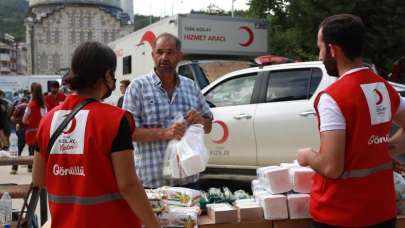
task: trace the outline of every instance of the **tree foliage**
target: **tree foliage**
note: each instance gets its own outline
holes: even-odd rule
[[[160,20],[162,18],[153,16],[141,15],[135,14],[134,17],[134,31],[141,29],[155,22]]]
[[[249,4],[250,8],[248,13],[249,17],[264,18],[270,21],[270,34],[269,44],[271,53],[297,58],[304,60],[313,60],[317,59],[318,51],[316,45],[316,36],[320,22],[326,17],[338,13],[349,13],[357,15],[362,18],[367,29],[367,43],[364,55],[366,60],[373,63],[389,72],[393,62],[401,56],[405,56],[405,45],[403,44],[405,37],[405,1],[399,0],[382,0],[378,1],[358,0],[331,0],[327,1],[311,0],[250,0]]]
[[[0,33],[8,33],[14,36],[17,41],[25,41],[25,35],[24,18],[26,13],[28,9],[28,2],[24,0],[0,0]]]

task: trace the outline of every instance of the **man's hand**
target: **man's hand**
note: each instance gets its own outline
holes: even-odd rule
[[[302,166],[306,166],[310,165],[308,163],[307,155],[312,152],[315,151],[311,148],[300,148],[302,149],[298,149],[297,154],[297,159],[298,163]]]
[[[189,125],[196,124],[200,124],[204,125],[205,123],[205,119],[195,110],[191,110],[193,111],[189,111],[185,116],[185,119]]]
[[[186,130],[186,124],[183,122],[177,122],[173,124],[168,128],[166,129],[165,134],[168,140],[169,139],[176,139],[180,140],[184,135]]]

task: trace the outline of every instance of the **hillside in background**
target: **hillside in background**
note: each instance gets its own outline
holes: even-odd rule
[[[14,36],[17,41],[25,41],[25,35],[24,18],[26,13],[28,9],[28,2],[25,0],[0,0],[0,34],[4,33],[8,33]]]

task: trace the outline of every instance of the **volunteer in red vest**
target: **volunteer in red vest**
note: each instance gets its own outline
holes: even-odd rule
[[[158,222],[147,199],[145,192],[136,175],[134,164],[132,140],[131,136],[135,128],[132,116],[127,112],[119,108],[99,102],[110,96],[115,86],[114,72],[116,68],[116,56],[110,48],[98,42],[87,42],[80,45],[75,51],[72,58],[70,75],[66,78],[66,82],[74,93],[66,98],[64,102],[56,107],[41,121],[37,137],[40,152],[35,154],[34,159],[33,181],[35,186],[46,186],[48,193],[51,216],[52,227],[64,228],[79,227],[101,227],[109,228],[113,227],[128,228],[141,227],[141,222],[147,227],[159,227]],[[51,141],[51,136],[70,112],[88,98],[95,99],[80,110],[63,129],[48,152],[48,145]]]
[[[36,137],[37,132],[40,121],[44,117],[47,112],[42,91],[42,88],[40,84],[35,82],[31,84],[31,99],[26,107],[22,122],[26,124],[25,137],[25,141],[28,146],[29,151],[29,155],[34,155],[34,151],[37,150],[38,152]],[[31,172],[32,167],[30,164],[28,167],[28,172]]]
[[[313,181],[310,204],[310,213],[313,219],[312,227],[395,227],[396,219],[396,211],[392,164],[392,159],[388,151],[389,131],[393,118],[401,113],[405,108],[404,102],[393,88],[382,78],[363,66],[362,51],[365,41],[365,29],[361,19],[357,16],[346,14],[341,14],[326,18],[320,25],[317,44],[319,49],[319,58],[324,64],[329,75],[335,75],[340,78],[317,96],[314,106],[317,112],[320,135],[320,147],[319,152],[309,148],[302,149],[298,151],[297,159],[301,166],[309,166],[316,171]]]
[[[48,112],[49,111],[51,110],[59,104],[59,103],[64,101],[65,99],[65,94],[59,91],[60,86],[58,82],[56,81],[52,81],[50,85],[50,93],[47,93],[49,94],[45,96],[45,101]]]

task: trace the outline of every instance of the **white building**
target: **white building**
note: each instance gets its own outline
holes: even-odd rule
[[[98,41],[106,44],[128,33],[128,16],[122,10],[120,0],[29,0],[29,11],[26,18],[26,23],[28,62],[28,72],[31,74],[51,74],[70,67],[70,63],[73,52],[78,45],[86,41]]]
[[[8,34],[4,34],[4,36],[0,34],[0,75],[20,74],[26,74],[27,66],[27,60],[26,62],[27,55],[26,50],[25,43],[15,42],[14,37]]]
[[[121,6],[124,12],[129,15],[131,22],[132,23],[134,22],[134,18],[133,5],[133,0],[121,0]]]

